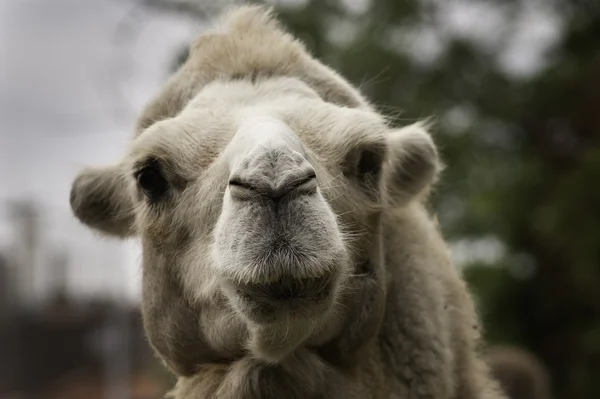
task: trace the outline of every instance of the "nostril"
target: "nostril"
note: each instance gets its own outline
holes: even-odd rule
[[[229,190],[231,196],[240,200],[248,200],[254,197],[260,193],[255,186],[251,184],[236,177],[232,177],[228,182]]]
[[[252,190],[253,188],[250,184],[243,182],[240,179],[236,178],[231,178],[228,183],[230,187],[231,186],[238,187],[244,189]]]
[[[275,200],[278,200],[287,195],[308,194],[314,192],[317,188],[316,175],[313,168],[308,169],[300,173],[296,172],[296,173],[289,174],[278,181],[266,195]]]
[[[297,186],[300,186],[312,181],[312,180],[316,180],[316,173],[314,172],[310,172],[308,175],[302,178],[298,179]]]
[[[317,187],[316,173],[313,170],[303,177],[299,178],[292,182],[289,186],[290,191],[295,189],[305,193],[315,190]]]

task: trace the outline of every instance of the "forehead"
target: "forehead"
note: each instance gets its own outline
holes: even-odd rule
[[[357,109],[341,107],[321,100],[318,95],[302,82],[291,77],[254,82],[244,80],[212,83],[204,88],[176,117],[156,123],[138,136],[130,145],[130,158],[132,166],[150,157],[172,161],[183,175],[206,168],[217,159],[244,121],[258,117],[269,117],[278,119],[289,126],[309,152],[319,158],[334,161],[353,147],[372,144],[383,145],[387,128],[383,118],[372,112]]]

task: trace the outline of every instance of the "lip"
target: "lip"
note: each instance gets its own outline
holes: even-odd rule
[[[259,323],[266,323],[275,321],[279,316],[284,315],[301,318],[312,317],[325,312],[332,304],[338,276],[332,275],[314,278],[295,279],[291,277],[285,277],[275,283],[261,284],[229,284],[229,292],[235,306],[240,310],[250,319]]]
[[[278,302],[309,301],[318,302],[325,299],[331,293],[332,285],[332,277],[326,277],[297,279],[286,277],[277,282],[265,284],[246,284],[237,288],[236,293],[246,300],[259,300],[263,299]]]

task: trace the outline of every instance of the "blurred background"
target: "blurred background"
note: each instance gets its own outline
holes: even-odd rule
[[[490,346],[520,350],[537,362],[537,373],[547,376],[553,397],[560,399],[600,399],[600,0],[280,0],[273,3],[287,26],[325,63],[340,71],[401,126],[428,117],[434,122],[434,134],[447,167],[431,204],[451,245],[456,266],[462,268],[475,295]],[[114,162],[122,155],[139,109],[186,57],[188,43],[208,25],[210,17],[235,1],[153,0],[4,0],[0,2],[0,399],[33,398],[159,399],[173,382],[148,348],[139,317],[139,247],[135,241],[123,243],[100,238],[78,224],[69,212],[68,195],[72,178],[82,166]]]

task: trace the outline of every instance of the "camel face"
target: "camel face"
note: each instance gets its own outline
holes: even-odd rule
[[[218,83],[208,86],[176,117],[158,123],[141,134],[132,144],[130,171],[137,229],[144,243],[144,258],[149,267],[160,268],[162,263],[178,271],[188,297],[204,299],[223,293],[237,317],[252,323],[272,326],[282,322],[317,326],[330,315],[344,282],[356,269],[360,257],[365,257],[364,240],[378,225],[371,220],[381,210],[380,173],[385,156],[385,123],[374,114],[325,103],[306,86],[294,79],[270,79],[266,81]]]
[[[382,214],[392,215],[419,203],[435,180],[440,167],[434,143],[422,123],[393,130],[342,77],[310,57],[301,44],[279,29],[272,19],[258,8],[244,8],[230,18],[224,33],[201,36],[191,48],[190,57],[142,113],[125,157],[116,165],[84,169],[74,180],[70,198],[73,213],[86,225],[110,236],[140,237],[143,250],[142,309],[146,331],[154,348],[178,375],[191,375],[205,362],[227,362],[247,354],[268,363],[284,361],[298,349],[330,344],[352,321],[367,326],[352,330],[344,348],[354,348],[368,342],[380,324],[387,284],[383,257]],[[356,321],[357,309],[363,305],[370,309]]]

